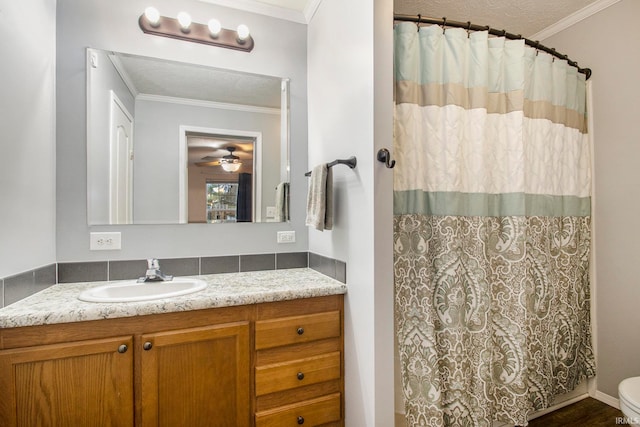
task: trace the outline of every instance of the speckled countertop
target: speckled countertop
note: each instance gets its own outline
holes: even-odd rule
[[[208,285],[204,290],[191,294],[169,298],[146,301],[121,303],[100,303],[79,301],[78,295],[84,290],[90,287],[102,286],[110,282],[98,282],[61,284],[55,285],[0,310],[0,328],[6,328],[115,318],[222,307],[314,297],[346,293],[347,289],[346,285],[308,268],[292,269],[194,276],[206,281]],[[122,283],[114,280],[113,284]]]

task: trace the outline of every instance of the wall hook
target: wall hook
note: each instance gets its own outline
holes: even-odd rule
[[[392,168],[394,167],[396,162],[395,160],[391,160],[391,155],[388,149],[384,148],[383,148],[378,151],[377,156],[377,160],[383,163],[385,163],[386,168]]]

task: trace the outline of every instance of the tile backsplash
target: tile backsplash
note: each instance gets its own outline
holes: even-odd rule
[[[56,283],[56,264],[51,264],[40,268],[16,275],[4,278],[0,281],[2,285],[2,307],[8,305],[46,288]]]
[[[140,260],[122,260],[63,263],[53,264],[13,276],[0,279],[0,308],[27,297],[56,283],[65,283],[99,281],[136,279],[144,275],[147,267],[146,259]],[[159,259],[161,269],[164,273],[179,276],[241,272],[308,267],[346,284],[346,263],[309,252],[290,253],[256,254],[247,255]]]

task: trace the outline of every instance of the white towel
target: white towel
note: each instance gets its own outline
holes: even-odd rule
[[[321,231],[326,230],[331,230],[333,225],[333,189],[331,168],[328,168],[326,164],[321,164],[312,169],[307,200],[307,212],[305,224]]]
[[[289,182],[281,182],[276,188],[276,199],[275,201],[276,215],[274,219],[277,222],[284,222],[290,220],[289,213]]]

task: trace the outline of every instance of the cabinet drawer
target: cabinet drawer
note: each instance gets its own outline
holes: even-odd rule
[[[317,426],[332,422],[340,421],[341,417],[341,395],[337,393],[318,398],[257,413],[256,416],[256,427],[292,427],[301,425],[308,426]]]
[[[311,341],[328,338],[339,337],[341,333],[340,311],[333,311],[322,313],[258,321],[256,322],[255,337],[255,345],[257,350],[276,347],[286,345]]]
[[[340,378],[341,372],[341,361],[340,352],[334,352],[328,354],[274,364],[257,367],[255,380],[256,384],[256,395],[260,396],[271,393],[318,383]]]

